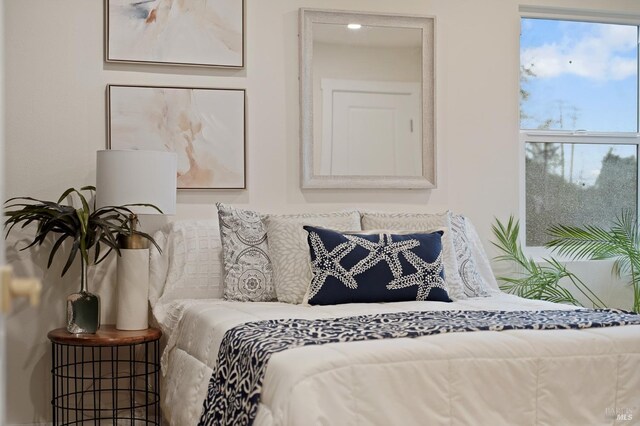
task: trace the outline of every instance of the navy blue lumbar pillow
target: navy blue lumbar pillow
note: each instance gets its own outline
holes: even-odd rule
[[[313,276],[308,296],[308,303],[314,305],[323,305],[348,303],[392,302],[413,300],[451,302],[445,287],[441,237],[444,232],[403,234],[399,235],[387,233],[371,234],[343,233],[318,227],[304,226],[308,236]]]

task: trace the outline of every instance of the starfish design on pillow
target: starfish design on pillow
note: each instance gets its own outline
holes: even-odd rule
[[[309,291],[309,299],[313,298],[324,284],[327,277],[333,276],[350,289],[356,289],[358,285],[352,274],[343,267],[340,262],[344,257],[352,251],[356,244],[352,242],[344,242],[338,245],[333,250],[328,251],[318,234],[314,232],[309,232],[309,240],[316,258],[311,262],[313,277]]]
[[[443,279],[440,275],[443,269],[442,256],[442,251],[432,263],[428,262],[422,259],[410,250],[403,253],[406,260],[416,269],[415,273],[397,278],[393,280],[387,285],[387,289],[400,289],[412,286],[418,286],[418,290],[416,300],[422,301],[426,300],[432,288],[438,288],[445,289],[445,284]]]
[[[399,253],[404,253],[420,245],[419,241],[414,239],[394,242],[392,240],[392,234],[380,233],[378,242],[371,241],[356,235],[345,235],[346,238],[365,249],[369,250],[369,254],[350,269],[351,275],[357,275],[369,269],[382,261],[386,261],[394,277],[397,278],[402,275],[402,267],[399,257]]]

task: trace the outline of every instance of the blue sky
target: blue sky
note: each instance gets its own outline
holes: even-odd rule
[[[638,128],[638,28],[634,26],[534,19],[523,19],[521,39],[521,65],[528,67],[535,73],[522,87],[530,93],[530,98],[522,103],[522,111],[530,117],[522,120],[521,128],[534,129],[547,119],[554,119],[551,129],[580,130],[607,132],[636,132]],[[614,153],[623,157],[637,156],[636,146],[582,145],[574,151],[573,176],[566,179],[592,186],[599,174],[602,160],[610,148],[614,147]],[[570,161],[570,144],[564,144],[566,162]],[[565,164],[565,172],[570,169],[570,164]]]
[[[522,128],[535,128],[546,119],[562,120],[564,129],[583,129],[593,131],[618,131],[637,132],[637,70],[638,40],[637,27],[633,26],[533,19],[522,19],[521,64],[528,67],[536,74],[523,86],[530,92],[530,99],[523,104],[523,111],[533,118],[522,122]],[[552,128],[561,128],[557,122]]]

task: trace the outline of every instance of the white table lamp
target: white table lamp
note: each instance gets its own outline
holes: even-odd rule
[[[175,214],[177,178],[177,157],[175,153],[155,151],[119,150],[103,150],[97,152],[96,193],[96,203],[98,208],[106,206],[122,206],[128,204],[151,204],[159,208],[163,214]],[[116,328],[122,330],[139,330],[148,328],[149,256],[148,241],[135,235],[130,236],[120,236],[119,242],[121,255],[118,260],[117,285],[117,313]],[[161,214],[155,208],[143,206],[130,206],[129,209],[133,212],[132,223],[137,222],[137,215],[152,214]]]

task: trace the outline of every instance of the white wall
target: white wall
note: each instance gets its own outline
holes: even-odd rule
[[[246,0],[246,69],[239,71],[172,67],[113,65],[103,63],[103,1],[93,0],[4,0],[6,47],[7,196],[24,195],[53,198],[68,187],[94,183],[95,151],[105,147],[105,84],[110,83],[246,88],[248,97],[247,168],[247,191],[184,191],[179,194],[178,218],[203,218],[215,215],[215,201],[244,204],[269,211],[322,210],[350,207],[435,211],[448,208],[470,215],[485,241],[489,241],[491,221],[518,212],[518,55],[519,25],[518,2],[513,0],[262,0]],[[300,190],[297,15],[299,7],[327,8],[429,15],[437,16],[436,41],[438,190]],[[33,274],[44,279],[43,306],[36,310],[19,303],[8,321],[8,423],[38,423],[50,418],[50,355],[46,332],[64,324],[64,297],[77,289],[78,272],[59,280],[60,265],[46,271],[46,250],[18,253],[10,246],[7,251],[18,271]],[[640,14],[640,2],[633,0],[529,0],[527,4],[624,11]],[[104,321],[113,321],[112,290],[112,263],[96,270],[90,288],[102,296]]]

